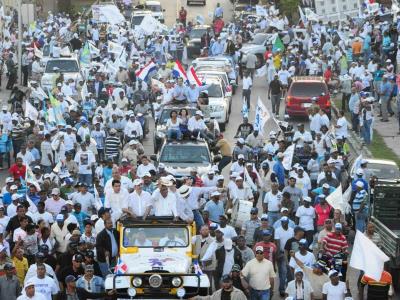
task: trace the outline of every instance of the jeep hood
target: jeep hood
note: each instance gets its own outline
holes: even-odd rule
[[[127,273],[143,273],[149,271],[160,270],[167,271],[171,273],[188,273],[189,271],[191,262],[189,257],[183,256],[182,253],[175,253],[171,250],[165,249],[166,252],[141,253],[127,254],[122,254],[121,259],[128,267]]]
[[[181,163],[177,162],[171,163],[167,163],[163,162],[166,168],[166,171],[171,174],[175,176],[190,176],[190,172],[191,168],[196,167],[197,171],[199,175],[207,174],[207,173],[211,168],[212,167],[210,163],[204,164],[198,165],[200,164],[188,163]]]

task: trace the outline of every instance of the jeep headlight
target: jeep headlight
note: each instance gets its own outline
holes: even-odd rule
[[[132,284],[134,287],[140,287],[142,284],[142,279],[139,277],[135,277],[134,279],[133,277]]]
[[[171,282],[174,287],[177,287],[181,286],[182,283],[182,279],[179,277],[173,277]]]
[[[161,275],[157,274],[154,274],[150,276],[149,281],[149,285],[153,288],[159,288],[162,284],[162,279]]]
[[[177,291],[177,295],[179,298],[183,298],[185,296],[186,292],[184,288],[179,288]]]
[[[135,297],[136,295],[136,289],[131,287],[132,288],[128,288],[127,292],[130,297]]]

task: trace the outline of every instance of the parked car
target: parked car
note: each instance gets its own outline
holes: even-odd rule
[[[197,25],[193,27],[188,36],[187,55],[190,58],[196,57],[200,55],[201,51],[201,38],[208,30],[210,34],[212,36],[215,36],[214,35],[213,31],[210,25]]]
[[[286,100],[285,112],[289,117],[296,116],[300,116],[307,117],[308,113],[307,111],[312,105],[313,100],[326,112],[329,118],[331,114],[331,105],[330,96],[327,85],[322,77],[304,76],[292,77],[292,82],[289,88],[287,93]]]
[[[362,158],[367,162],[367,166],[369,171],[371,175],[375,177],[379,180],[395,180],[400,179],[400,171],[398,166],[395,161],[383,159],[367,158]],[[357,161],[355,161],[350,169],[350,176],[353,178],[358,168]]]

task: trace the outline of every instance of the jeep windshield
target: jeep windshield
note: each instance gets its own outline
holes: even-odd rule
[[[185,163],[190,164],[210,164],[211,160],[207,147],[199,145],[193,145],[171,144],[167,144],[163,149],[159,161],[160,163],[177,164]]]
[[[219,84],[212,84],[214,85],[210,85],[207,90],[209,98],[219,98],[223,97],[223,95],[221,87]]]
[[[205,28],[195,28],[191,30],[189,34],[189,39],[200,39],[203,35],[203,34],[207,32],[207,29]]]
[[[162,125],[166,124],[170,116],[171,111],[175,110],[176,111],[179,113],[181,109],[177,108],[167,108],[162,110],[161,115],[158,121],[158,124]],[[195,108],[185,108],[188,112],[189,117],[194,115],[197,109]]]
[[[56,71],[62,73],[78,73],[79,71],[79,67],[76,60],[49,60],[46,65],[45,73],[56,73]],[[54,68],[58,68],[58,70],[54,70]]]
[[[395,165],[374,163],[368,162],[368,168],[371,173],[371,175],[375,176],[380,179],[399,179],[400,177],[400,173],[399,168]]]
[[[124,229],[123,236],[123,246],[126,247],[152,248],[157,247],[188,247],[189,243],[189,233],[187,227],[168,227],[164,226],[156,227],[153,226],[149,227],[145,226],[143,227],[128,227]]]

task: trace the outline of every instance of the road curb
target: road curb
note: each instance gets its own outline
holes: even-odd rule
[[[347,141],[349,145],[356,155],[361,154],[365,157],[373,157],[373,156],[369,149],[364,145],[363,144],[361,138],[357,135],[352,130],[348,130],[349,136],[347,140]],[[334,113],[332,115],[332,119],[336,121],[337,119],[338,114],[339,110],[336,106],[334,102],[335,101],[331,101],[332,109]],[[351,128],[351,124],[347,118],[346,119],[348,124],[348,128]]]

